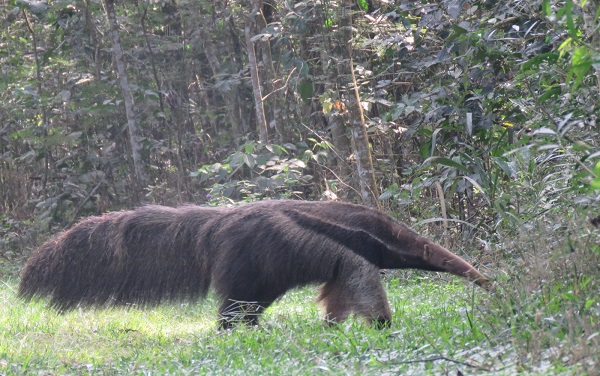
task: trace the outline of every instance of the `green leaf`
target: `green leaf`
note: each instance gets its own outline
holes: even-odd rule
[[[596,177],[600,177],[600,162],[597,162],[593,169],[593,171]]]
[[[600,162],[597,162],[593,169],[594,178],[593,179],[589,184],[590,188],[594,190],[600,190]]]
[[[431,143],[431,147],[430,151],[431,153],[431,157],[435,152],[435,148],[437,144],[437,134],[443,129],[441,128],[437,128],[432,134]]]
[[[480,184],[472,178],[468,176],[463,176],[463,178],[471,183],[483,196],[486,201],[487,201],[488,205],[491,205],[491,202],[487,196],[486,192]]]
[[[360,8],[364,10],[364,11],[368,11],[369,9],[368,2],[365,0],[357,0],[357,2]]]
[[[575,78],[572,90],[575,90],[580,85],[588,71],[590,70],[592,65],[592,61],[591,56],[587,47],[585,46],[580,46],[574,50],[572,55],[571,62],[571,69],[569,73],[568,80],[569,80],[574,76]]]
[[[547,62],[552,64],[556,62],[559,58],[559,55],[555,53],[551,52],[540,55],[539,55],[531,59],[524,63],[521,70],[528,70],[534,67],[539,65],[543,62]]]
[[[323,112],[326,114],[330,113],[332,111],[333,107],[333,103],[330,97],[322,101]]]
[[[379,200],[383,201],[384,200],[391,198],[395,194],[398,192],[399,188],[397,184],[392,184],[379,196]]]
[[[243,160],[246,165],[250,168],[254,168],[256,165],[256,161],[253,155],[249,154],[243,154]]]
[[[551,8],[550,1],[548,0],[543,0],[542,5],[542,9],[543,11],[546,16],[550,16],[551,14]]]
[[[313,95],[314,91],[312,81],[305,79],[304,79],[297,84],[297,91],[301,98],[305,101],[310,101]]]
[[[453,25],[452,28],[452,32],[450,36],[446,39],[446,43],[448,43],[455,40],[459,37],[463,35],[467,34],[468,31],[464,28],[461,27],[457,25]]]
[[[595,299],[587,299],[584,306],[586,310],[590,308],[596,301]]]
[[[515,174],[511,168],[508,164],[503,158],[497,157],[492,157],[492,159],[501,169],[507,176],[512,176]]]
[[[256,145],[252,142],[245,142],[247,143],[243,144],[241,148],[243,148],[245,153],[247,154],[252,153],[256,150]]]
[[[564,4],[565,12],[567,23],[567,27],[570,36],[575,38],[579,37],[579,31],[580,30],[576,29],[573,17],[573,1],[571,0],[566,0]]]
[[[232,168],[236,168],[242,165],[243,163],[243,154],[239,152],[235,152],[237,153],[232,154],[230,158],[230,165]]]
[[[547,100],[553,97],[560,95],[561,91],[561,90],[560,86],[554,86],[542,94],[542,95],[539,99],[540,103],[542,103]]]
[[[269,144],[271,145],[266,145],[266,149],[275,155],[279,156],[284,153],[288,153],[287,152],[284,147],[281,146],[276,144]]]
[[[379,197],[379,200],[383,201],[388,199],[392,197],[393,195],[392,191],[388,190],[384,191]]]
[[[423,163],[424,165],[428,163],[433,164],[431,165],[437,164],[446,165],[444,166],[452,167],[456,168],[466,173],[470,173],[470,172],[466,167],[459,163],[451,159],[443,157],[431,157],[426,159]]]

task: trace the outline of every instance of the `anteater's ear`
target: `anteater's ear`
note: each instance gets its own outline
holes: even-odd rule
[[[430,259],[432,255],[432,251],[430,247],[426,244],[424,245],[424,249],[423,256],[424,260],[428,260]]]

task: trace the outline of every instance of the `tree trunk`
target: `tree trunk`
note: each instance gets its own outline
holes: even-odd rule
[[[350,159],[352,152],[351,140],[349,136],[348,127],[348,114],[344,106],[342,108],[342,96],[340,92],[340,86],[344,85],[343,70],[340,65],[327,64],[327,79],[325,85],[325,93],[332,93],[331,102],[336,101],[338,105],[326,111],[327,121],[330,129],[336,162],[337,167],[336,172],[339,179],[347,184],[341,184],[337,193],[341,198],[348,198],[348,188],[356,186],[351,164]],[[344,39],[338,36],[338,40],[333,43],[336,47],[332,49],[331,54],[338,62],[343,62],[344,58],[342,50],[339,46],[339,42]],[[327,62],[328,57],[323,53],[320,60],[324,63]],[[337,95],[332,94],[337,92]]]
[[[269,39],[261,37],[258,44],[260,48],[260,59],[262,63],[264,75],[264,84],[263,88],[267,93],[263,92],[263,100],[266,105],[265,114],[269,116],[270,122],[267,124],[270,129],[275,129],[281,143],[285,140],[282,127],[284,112],[282,109],[282,90],[285,85],[284,80],[281,79],[277,80],[271,50],[271,43]],[[268,26],[264,11],[266,2],[262,0],[252,0],[253,5],[257,12],[255,15],[256,25],[256,31],[260,33]]]
[[[337,172],[340,178],[345,180],[351,178],[351,167],[348,161],[348,157],[351,153],[351,143],[346,131],[347,129],[344,117],[337,112],[332,112],[327,116],[330,127],[332,138],[332,142],[335,148],[335,154],[337,166]]]
[[[349,111],[351,122],[351,131],[352,135],[360,187],[361,198],[364,205],[379,207],[379,203],[378,198],[379,194],[375,176],[371,153],[364,116],[360,102],[360,97],[356,81],[353,70],[353,63],[351,57],[348,63],[353,81],[354,89],[354,96],[350,95],[349,107]]]
[[[341,40],[345,43],[345,49],[346,55],[339,68],[340,72],[345,72],[344,76],[349,77],[353,88],[348,96],[348,109],[350,120],[350,124],[360,188],[361,200],[363,204],[370,206],[380,207],[378,197],[379,196],[370,149],[365,120],[360,101],[360,96],[355,76],[352,55],[352,18],[351,11],[352,1],[346,0],[340,10],[341,14],[340,25],[341,35],[345,37]]]
[[[251,31],[257,28],[252,27],[253,23],[250,19],[260,11],[255,4],[250,15],[246,18],[245,31],[246,46],[248,55],[249,67],[251,76],[255,105],[255,109],[257,120],[257,125],[259,132],[259,140],[264,144],[268,144],[268,125],[266,119],[263,100],[262,93],[254,44],[252,40],[253,32]]]
[[[139,202],[139,191],[147,184],[147,178],[144,164],[142,157],[139,130],[135,118],[135,110],[133,98],[128,80],[123,57],[123,52],[120,44],[118,27],[114,5],[114,0],[104,0],[105,10],[113,42],[113,48],[115,63],[116,64],[121,88],[123,95],[127,120],[129,137],[134,168],[136,186],[134,195]]]

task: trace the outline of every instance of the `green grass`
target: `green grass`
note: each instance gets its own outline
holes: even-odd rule
[[[149,373],[172,374],[233,374],[348,374],[393,372],[429,372],[436,374],[443,370],[471,368],[442,361],[402,363],[425,358],[443,356],[483,366],[495,366],[497,361],[489,356],[478,356],[486,342],[485,335],[476,327],[480,314],[474,307],[471,287],[460,281],[445,283],[413,280],[409,282],[390,278],[387,282],[391,306],[394,312],[394,324],[391,329],[377,330],[354,318],[334,327],[328,327],[322,322],[318,306],[314,302],[316,288],[307,288],[290,292],[263,315],[261,328],[239,327],[231,331],[216,330],[216,301],[212,298],[198,304],[166,305],[147,310],[135,309],[83,310],[61,315],[45,308],[43,302],[24,304],[15,297],[16,281],[5,281],[0,291],[0,373],[139,374]],[[486,292],[479,290],[475,292],[475,299]]]
[[[60,315],[46,308],[44,302],[24,303],[15,297],[16,280],[5,280],[0,286],[0,374],[217,374],[301,375],[330,374],[348,375],[361,374],[455,374],[459,370],[465,374],[485,374],[487,369],[505,375],[523,372],[546,374],[550,371],[579,374],[581,365],[564,363],[551,357],[526,367],[520,354],[518,336],[507,324],[503,306],[494,308],[497,298],[460,280],[409,273],[409,280],[386,277],[385,283],[393,313],[393,326],[389,329],[377,330],[354,318],[331,328],[322,323],[319,307],[314,303],[317,288],[305,288],[288,293],[262,316],[262,326],[257,328],[241,326],[229,331],[219,331],[216,327],[216,300],[210,297],[202,303],[165,305],[150,309],[82,310]]]

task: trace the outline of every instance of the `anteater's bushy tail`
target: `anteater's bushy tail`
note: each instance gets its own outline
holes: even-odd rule
[[[99,217],[87,218],[69,230],[59,234],[40,247],[24,266],[19,287],[19,296],[27,300],[43,297],[50,297],[50,305],[61,311],[72,309],[78,305],[89,306],[98,306],[132,304],[149,305],[159,304],[163,300],[191,299],[196,300],[205,296],[210,284],[209,266],[203,251],[203,229],[216,213],[215,209],[189,206],[175,209],[165,207],[147,206],[137,210],[110,213]]]

